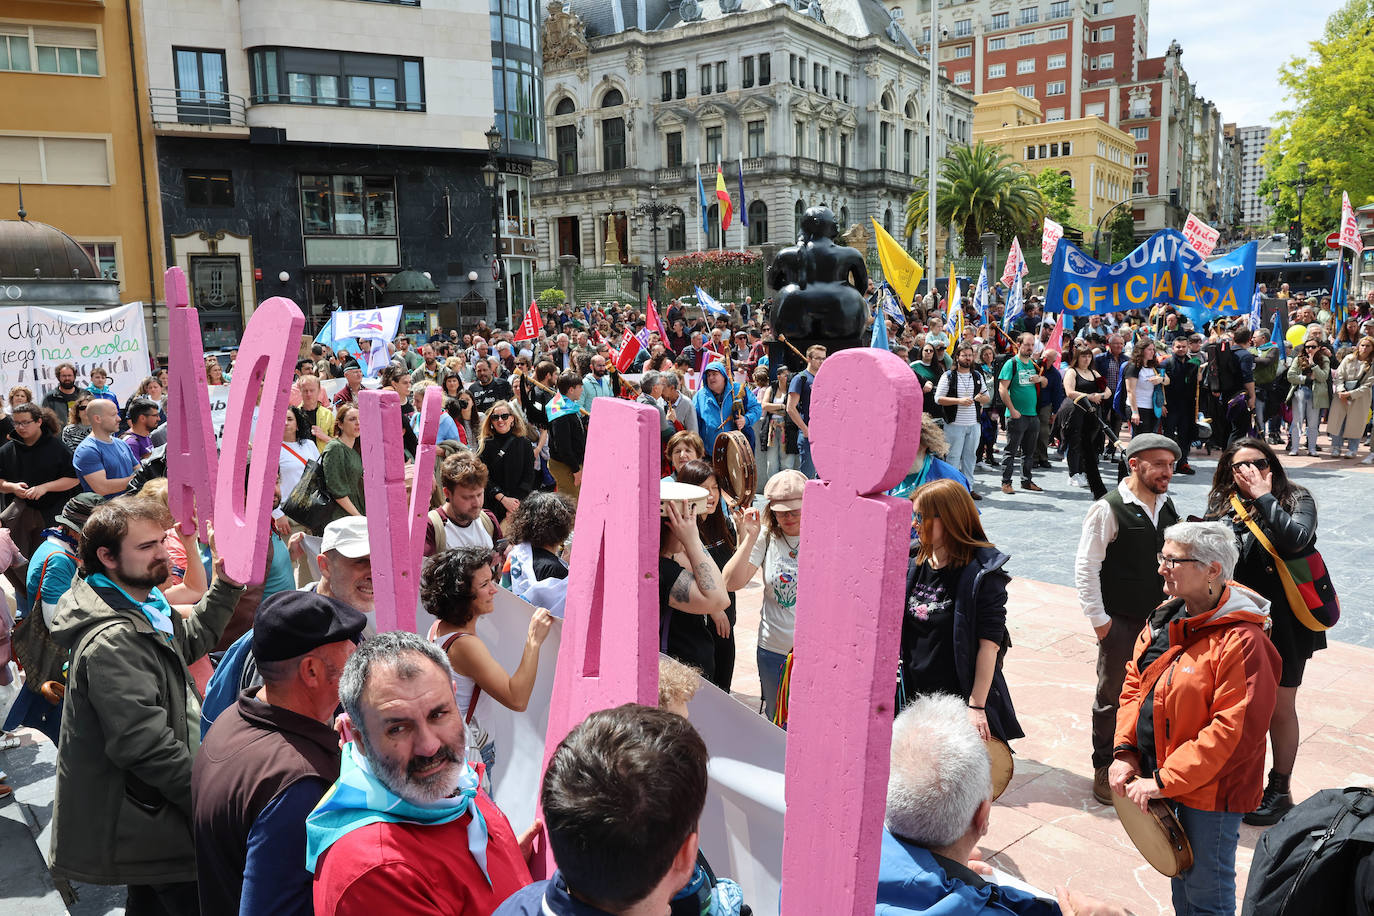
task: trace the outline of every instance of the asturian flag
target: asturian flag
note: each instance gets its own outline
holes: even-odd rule
[[[978,312],[980,324],[985,324],[987,320],[988,308],[988,300],[990,295],[988,271],[988,259],[984,256],[980,274],[973,296],[973,303]]]
[[[1004,316],[1003,327],[1007,329],[1011,328],[1011,322],[1023,313],[1023,276],[1017,275],[1011,285],[1007,298],[1006,308]]]
[[[891,318],[900,326],[905,326],[906,320],[902,308],[892,287],[884,282],[879,291],[879,298],[882,304],[882,308],[886,315]]]
[[[728,316],[728,310],[712,297],[698,286],[694,287],[697,300],[699,305],[703,311],[715,316]]]

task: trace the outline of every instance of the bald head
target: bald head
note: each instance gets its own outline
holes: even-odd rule
[[[87,408],[87,420],[93,433],[104,440],[115,433],[119,426],[119,419],[117,409],[113,402],[103,398],[98,398],[91,401]]]

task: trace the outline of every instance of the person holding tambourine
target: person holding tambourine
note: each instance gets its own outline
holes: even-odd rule
[[[1235,857],[1242,815],[1254,808],[1262,796],[1266,735],[1275,703],[1280,657],[1266,634],[1269,624],[1267,599],[1231,580],[1239,554],[1231,527],[1219,522],[1183,522],[1167,527],[1158,560],[1167,598],[1150,616],[1127,663],[1108,778],[1112,792],[1148,813],[1152,799],[1165,799],[1191,845],[1192,862],[1171,877],[1174,909],[1177,915],[1235,913]]]

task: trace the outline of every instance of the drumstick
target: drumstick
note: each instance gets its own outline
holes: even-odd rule
[[[802,353],[786,339],[785,335],[779,334],[777,338],[780,342],[784,343],[789,349],[801,359],[806,360],[806,356]]]

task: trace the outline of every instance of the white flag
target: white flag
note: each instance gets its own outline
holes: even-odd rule
[[[1357,226],[1353,209],[1347,192],[1342,191],[1342,213],[1338,246],[1348,248],[1358,257],[1363,252],[1363,243]]]
[[[1208,257],[1214,249],[1221,233],[1207,224],[1190,212],[1183,228],[1183,233],[1193,248],[1204,258]]]
[[[1062,225],[1046,217],[1043,222],[1043,228],[1041,254],[1042,264],[1051,264],[1059,240],[1064,234]]]

